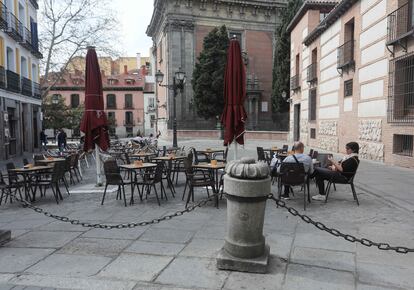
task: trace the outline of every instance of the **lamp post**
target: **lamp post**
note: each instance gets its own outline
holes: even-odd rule
[[[180,90],[181,95],[183,91],[186,78],[185,72],[181,70],[181,66],[175,73],[174,77],[173,78],[173,83],[171,84],[162,85],[161,82],[162,83],[164,78],[164,74],[159,70],[158,71],[155,75],[156,81],[159,85],[159,86],[168,88],[168,89],[173,91],[173,125],[172,123],[173,130],[173,147],[178,147],[177,142],[177,125],[176,106],[176,102],[177,90]]]

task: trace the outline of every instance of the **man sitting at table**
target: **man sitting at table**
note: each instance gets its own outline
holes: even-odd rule
[[[312,199],[321,201],[325,201],[326,197],[325,189],[324,184],[324,180],[328,180],[340,182],[346,181],[355,174],[359,164],[358,151],[359,153],[359,144],[356,142],[350,142],[346,144],[346,155],[338,162],[334,161],[331,154],[328,158],[332,165],[327,168],[316,168],[314,174],[310,177],[315,177],[317,185],[319,189],[319,194],[311,197]]]
[[[302,142],[298,141],[296,142],[295,142],[293,147],[294,153],[293,155],[290,155],[286,157],[283,161],[283,163],[302,163],[304,166],[305,172],[308,174],[312,174],[314,170],[313,164],[312,160],[310,156],[306,154],[304,154],[304,145]],[[289,186],[285,186],[284,189],[284,193],[281,198],[288,199],[289,199]],[[279,172],[280,170],[280,166],[278,170]]]

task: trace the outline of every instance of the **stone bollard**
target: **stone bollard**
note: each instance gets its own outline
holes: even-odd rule
[[[227,199],[227,233],[224,246],[220,251],[217,257],[217,268],[225,270],[232,270],[245,272],[266,273],[268,268],[270,247],[265,244],[265,239],[263,235],[263,229],[265,209],[267,197],[271,191],[271,180],[269,176],[269,168],[267,164],[262,162],[256,163],[254,159],[248,158],[242,158],[241,160],[233,161],[226,166],[226,174],[224,177],[224,189]]]

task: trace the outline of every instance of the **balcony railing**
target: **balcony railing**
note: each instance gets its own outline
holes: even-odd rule
[[[299,79],[299,75],[296,75],[292,77],[291,76],[290,83],[291,90],[296,90],[300,88]]]
[[[19,74],[9,70],[6,71],[7,81],[7,90],[18,93],[20,93],[21,88],[20,85],[20,78]]]
[[[6,87],[6,75],[5,68],[1,66],[0,67],[0,88],[1,88],[5,89]]]
[[[387,45],[391,45],[400,40],[408,36],[413,33],[413,27],[411,11],[409,3],[406,3],[388,15],[387,38]]]
[[[7,7],[2,3],[0,3],[0,28],[3,29],[7,29],[7,11]]]
[[[307,82],[315,82],[317,79],[317,63],[311,63],[307,68]]]
[[[354,40],[350,40],[350,41],[345,42],[342,46],[338,47],[337,68],[341,69],[345,67],[354,65]]]
[[[131,126],[135,126],[135,121],[133,120],[124,120],[124,126],[131,127]]]
[[[22,47],[23,46],[30,51],[32,48],[32,41],[31,32],[26,28],[23,29],[24,33],[23,41],[21,43]]]
[[[33,82],[33,97],[36,98],[40,99],[41,97],[41,93],[40,84],[35,82]]]
[[[18,42],[22,42],[23,40],[23,25],[16,17],[13,13],[9,12],[8,15],[8,27],[7,32],[12,38]]]
[[[32,96],[32,84],[31,80],[28,79],[24,77],[21,77],[21,93],[26,96]]]
[[[39,9],[39,7],[37,1],[38,0],[30,0],[30,1],[35,8],[38,9]]]

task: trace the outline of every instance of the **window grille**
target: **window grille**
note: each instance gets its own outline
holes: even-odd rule
[[[309,121],[315,121],[316,119],[316,89],[313,89],[309,91],[309,111],[308,109],[309,115]]]
[[[396,154],[406,156],[413,156],[413,135],[403,135],[395,134],[393,137],[393,153]]]
[[[344,82],[344,97],[352,96],[353,94],[353,79],[351,79]]]
[[[393,123],[414,123],[414,52],[390,61],[389,77],[388,115],[388,122]]]
[[[310,131],[310,137],[311,139],[315,139],[316,137],[316,129],[315,128],[311,128]]]

